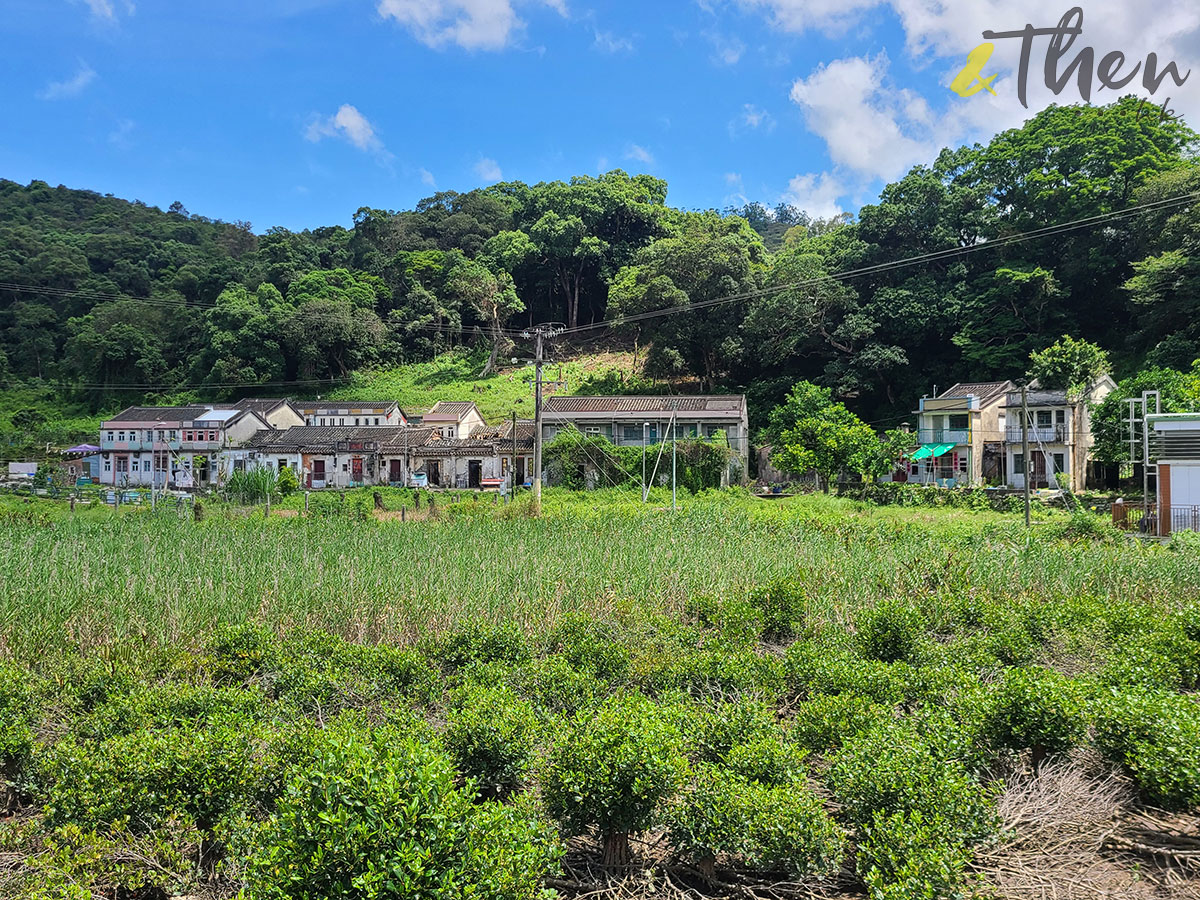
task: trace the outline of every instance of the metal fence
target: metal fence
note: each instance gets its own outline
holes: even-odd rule
[[[1169,511],[1171,532],[1190,531],[1200,531],[1200,506],[1171,506]]]

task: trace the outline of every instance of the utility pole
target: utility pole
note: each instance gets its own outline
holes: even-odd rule
[[[517,458],[517,413],[513,409],[511,418],[512,424],[512,457],[510,467],[510,501],[515,499],[517,483],[516,480]]]
[[[1022,424],[1022,453],[1024,473],[1023,480],[1024,506],[1025,527],[1029,528],[1031,523],[1030,502],[1030,477],[1031,461],[1029,456],[1028,421],[1028,390],[1027,385],[1022,385],[1021,394],[1022,404],[1021,408]]]
[[[533,491],[534,516],[540,516],[541,511],[543,434],[542,423],[543,390],[542,369],[545,360],[544,339],[561,333],[561,327],[556,324],[542,324],[524,332],[522,336],[527,338],[532,337],[536,338],[535,351],[535,425]]]

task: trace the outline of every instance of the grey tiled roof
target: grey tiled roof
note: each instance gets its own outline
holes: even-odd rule
[[[159,421],[176,422],[190,421],[202,418],[211,407],[206,405],[193,405],[191,406],[165,407],[133,406],[128,408],[108,419],[103,424],[110,422],[145,422],[154,423]]]
[[[666,413],[677,412],[728,415],[739,415],[745,407],[744,395],[670,396],[641,396],[631,395],[609,396],[560,396],[547,398],[544,410],[555,414],[572,413]]]

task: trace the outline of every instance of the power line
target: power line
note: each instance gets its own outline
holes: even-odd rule
[[[1007,246],[1078,230],[1136,215],[1183,206],[1200,198],[1200,191],[1133,206],[1124,209],[984,241],[965,247],[956,247],[815,277],[684,305],[653,310],[608,321],[597,322],[566,329],[563,334],[573,334],[596,329],[617,327],[664,316],[693,311],[774,294],[789,290],[845,280],[963,256],[983,250]]]

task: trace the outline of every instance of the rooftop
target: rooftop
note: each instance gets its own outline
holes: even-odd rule
[[[473,411],[477,412],[477,405],[472,401],[438,401],[423,417],[423,421],[443,422],[448,421],[459,421]]]
[[[1015,387],[1010,380],[999,382],[968,382],[958,383],[937,396],[939,400],[955,397],[963,397],[973,395],[979,398],[982,406],[1000,398]]]
[[[191,406],[155,407],[151,406],[131,406],[110,418],[103,421],[102,426],[112,423],[154,423],[161,421],[174,423],[181,422],[188,422],[201,418],[210,411],[211,407],[207,405],[193,405]]]
[[[631,395],[609,396],[560,396],[549,397],[545,402],[544,410],[553,414],[578,413],[628,413],[637,414],[646,413],[669,414],[673,412],[710,414],[726,417],[739,417],[745,409],[745,399],[743,395],[671,396],[641,396]]]

